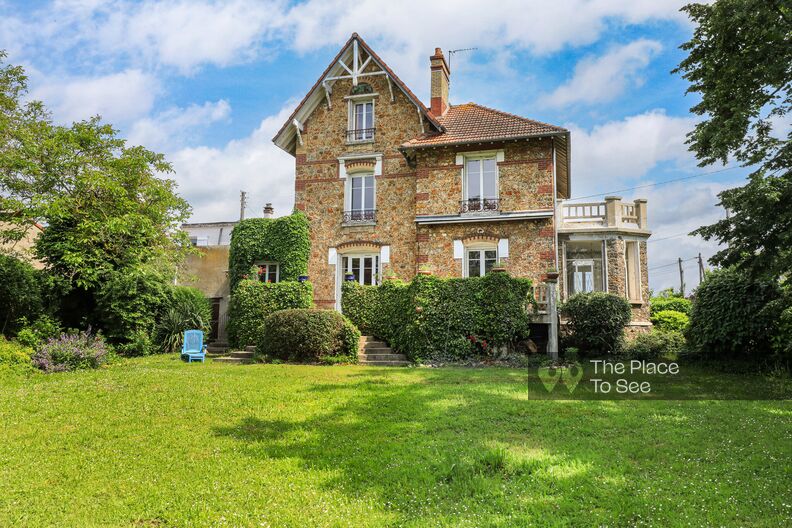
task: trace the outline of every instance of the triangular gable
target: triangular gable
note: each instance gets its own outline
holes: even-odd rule
[[[300,139],[299,134],[303,124],[324,99],[329,99],[335,81],[341,79],[351,79],[356,86],[359,79],[375,75],[387,75],[393,89],[399,89],[415,105],[419,113],[439,131],[445,130],[439,121],[365,42],[356,32],[352,35],[283,125],[272,140],[277,146],[291,154],[295,153],[296,144]],[[380,68],[378,71],[362,73],[371,63]]]

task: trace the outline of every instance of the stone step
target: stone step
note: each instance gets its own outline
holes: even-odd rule
[[[224,356],[226,357],[218,357],[213,359],[213,362],[221,363],[226,364],[248,364],[253,363],[252,359]]]
[[[368,353],[364,354],[359,354],[358,357],[359,361],[407,361],[407,357],[403,354],[387,353]]]
[[[359,365],[370,366],[383,366],[381,367],[390,366],[398,366],[402,367],[411,365],[409,361],[359,361]]]
[[[380,346],[370,346],[366,345],[361,351],[367,353],[390,353],[393,351],[390,347],[382,345]]]
[[[254,345],[249,345],[245,347],[245,351],[252,352],[254,353],[256,349],[256,346]]]
[[[207,354],[211,355],[224,354],[228,352],[228,348],[218,348],[210,346],[206,349]]]
[[[229,357],[235,358],[246,359],[253,359],[254,355],[254,352],[245,350],[243,351],[237,351],[239,350],[230,352]]]

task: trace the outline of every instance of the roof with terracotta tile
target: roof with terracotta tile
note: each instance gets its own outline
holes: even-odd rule
[[[436,118],[445,129],[444,133],[424,134],[403,144],[404,148],[415,148],[503,140],[552,135],[565,134],[569,131],[563,128],[500,111],[470,102],[461,105],[451,106],[442,117]]]

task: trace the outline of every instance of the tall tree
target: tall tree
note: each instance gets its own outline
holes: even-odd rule
[[[688,136],[688,144],[703,166],[733,158],[744,165],[756,167],[746,185],[719,193],[720,204],[730,212],[727,218],[693,232],[708,240],[714,239],[725,245],[710,261],[722,266],[735,265],[755,274],[776,277],[788,276],[792,270],[792,144],[792,123],[792,2],[788,0],[719,0],[712,5],[690,4],[682,8],[696,25],[692,38],[680,47],[690,53],[673,72],[680,72],[691,84],[687,92],[700,94],[702,100],[690,110],[704,118]]]
[[[27,81],[22,68],[4,64],[4,53],[0,55],[0,221],[0,238],[15,239],[28,229],[31,221],[42,222],[46,227],[35,243],[35,254],[48,268],[72,286],[87,290],[97,288],[109,274],[141,266],[169,269],[181,258],[188,247],[184,234],[177,227],[189,216],[190,207],[175,191],[176,183],[160,176],[173,171],[163,156],[140,147],[128,147],[112,126],[103,123],[97,117],[68,126],[56,126],[40,102],[22,103],[27,90]]]

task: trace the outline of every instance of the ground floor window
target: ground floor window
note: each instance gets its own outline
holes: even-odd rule
[[[263,282],[275,283],[279,282],[279,264],[274,262],[266,262],[258,264],[258,272],[259,280]]]
[[[344,275],[351,274],[354,276],[354,280],[358,281],[361,285],[376,285],[379,283],[380,265],[380,258],[378,254],[368,254],[366,255],[351,255],[342,257],[342,269]]]
[[[566,277],[567,291],[570,296],[575,294],[596,291],[604,291],[603,264],[603,241],[571,241],[566,243]]]
[[[497,246],[483,247],[474,247],[465,249],[465,262],[464,267],[465,277],[478,277],[483,276],[489,272],[494,266],[497,260]]]

